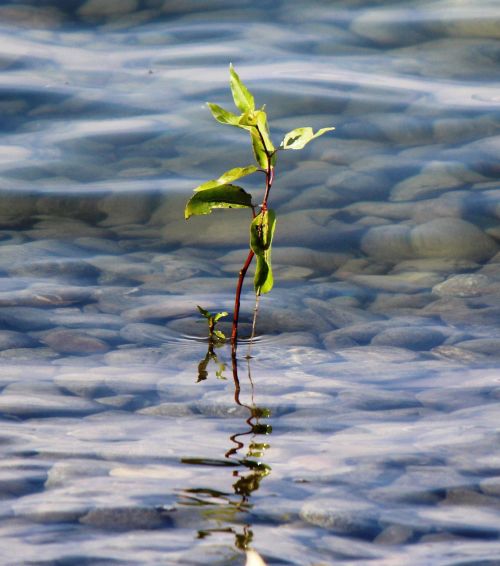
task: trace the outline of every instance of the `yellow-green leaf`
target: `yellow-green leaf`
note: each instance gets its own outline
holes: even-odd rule
[[[269,134],[269,129],[267,119],[267,114],[262,110],[257,111],[257,127],[263,139],[263,143],[267,152],[270,153],[274,152],[274,147],[271,141]]]
[[[259,213],[252,222],[250,229],[250,247],[255,253],[257,262],[254,280],[254,287],[257,295],[268,293],[272,288],[274,284],[271,263],[271,249],[276,221],[276,216],[274,211],[270,209]]]
[[[252,144],[253,152],[257,163],[264,169],[268,169],[268,156],[257,128],[252,128],[250,132]]]
[[[336,129],[332,127],[323,128],[314,133],[312,127],[300,127],[302,128],[297,128],[287,133],[280,145],[280,149],[290,149],[297,150],[301,149],[312,140],[322,135],[327,132]]]
[[[213,103],[206,103],[211,111],[214,118],[219,122],[223,124],[233,125],[234,126],[238,126],[239,124],[240,117],[236,115]]]
[[[254,98],[243,83],[231,63],[230,68],[230,86],[236,107],[243,113],[250,111],[253,112],[255,108]]]
[[[239,167],[231,169],[225,172],[217,179],[209,181],[200,185],[193,190],[196,192],[202,191],[226,184],[230,183],[235,180],[251,174],[259,170],[257,166],[251,165],[244,167]]]
[[[202,215],[211,213],[214,208],[243,208],[252,206],[251,199],[251,195],[245,191],[240,187],[229,184],[216,187],[195,193],[193,197],[188,202],[185,208],[185,218],[187,219],[194,215]]]
[[[270,259],[271,258],[267,259],[263,256],[256,256],[256,268],[254,278],[254,285],[255,293],[258,295],[266,294],[272,290],[274,283],[273,275],[271,266]]]

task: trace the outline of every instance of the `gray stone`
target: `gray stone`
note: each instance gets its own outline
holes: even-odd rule
[[[355,275],[350,279],[356,284],[387,292],[402,293],[418,293],[424,291],[428,291],[435,285],[442,281],[443,277],[431,272],[408,272],[402,273],[383,275]]]
[[[420,173],[412,177],[406,179],[395,185],[391,192],[391,200],[396,201],[418,200],[424,197],[437,194],[457,188],[469,183],[476,182],[483,179],[483,177],[470,171],[462,163],[444,162],[430,162]]]
[[[432,290],[433,293],[441,296],[470,297],[480,296],[493,286],[493,282],[485,275],[476,273],[474,274],[465,274],[455,275],[435,286]]]
[[[147,304],[125,310],[122,314],[123,318],[129,321],[138,321],[159,320],[172,318],[180,316],[184,316],[193,312],[195,308],[195,303],[192,297],[187,297],[184,295],[159,295],[145,297]]]
[[[455,346],[473,352],[490,356],[500,356],[500,337],[495,338],[482,338],[462,341],[455,344]]]
[[[323,342],[325,348],[332,351],[359,346],[359,343],[349,337],[344,335],[338,334],[334,331],[329,333],[324,337]]]
[[[439,345],[444,341],[445,337],[442,332],[431,328],[425,327],[418,328],[406,326],[408,327],[390,328],[384,330],[378,334],[372,339],[371,344],[382,346],[391,346],[410,349],[418,351],[427,350]]]
[[[60,279],[62,281],[74,282],[79,285],[84,281],[93,281],[97,277],[98,271],[93,266],[82,260],[65,258],[61,259],[49,259],[41,261],[35,260],[33,261],[15,265],[7,269],[10,274],[27,277],[48,278]]]
[[[145,365],[156,365],[166,353],[160,348],[148,347],[136,348],[126,347],[109,352],[103,357],[106,363],[111,366]]]
[[[0,330],[0,351],[3,350],[22,348],[30,348],[35,346],[38,344],[36,340],[25,334],[13,331],[5,330]]]
[[[34,362],[39,363],[43,360],[48,360],[58,358],[58,354],[49,348],[38,347],[36,348],[16,348],[5,350],[0,352],[0,357],[4,360],[11,360],[21,362]]]
[[[109,351],[109,345],[103,341],[78,330],[64,329],[57,329],[45,332],[41,337],[41,340],[55,351],[60,353],[69,354],[86,354],[103,353]]]
[[[393,316],[398,313],[405,312],[417,311],[431,302],[434,299],[430,293],[409,294],[401,293],[378,293],[374,301],[370,306],[370,311],[376,313],[385,314],[390,312]]]
[[[391,525],[385,528],[373,541],[374,544],[389,545],[400,545],[405,543],[411,539],[414,535],[414,531],[410,528],[404,525]]]
[[[27,307],[6,307],[0,309],[0,321],[3,325],[23,331],[33,331],[46,329],[53,326],[52,317],[52,313],[50,310]]]
[[[144,507],[111,507],[107,508],[99,508],[93,509],[80,518],[80,523],[100,529],[119,530],[155,529],[167,526],[171,522],[160,509]]]
[[[27,393],[20,394],[4,392],[0,397],[0,411],[2,414],[24,419],[27,418],[57,417],[65,416],[74,417],[83,416],[102,411],[104,409],[97,404],[87,400],[71,396],[47,394],[39,395],[31,395]]]
[[[28,497],[20,498],[13,504],[14,513],[17,517],[21,517],[26,520],[45,525],[50,524],[72,523],[78,520],[88,509],[88,503],[73,494],[67,494],[63,489],[61,493],[54,490],[49,498],[45,493],[38,495],[32,495]]]
[[[382,316],[368,312],[364,309],[342,305],[337,303],[333,304],[328,301],[323,301],[311,298],[304,298],[304,304],[328,322],[334,327],[341,328],[355,324],[377,321],[382,319]]]
[[[500,476],[490,477],[480,481],[480,488],[482,492],[489,495],[500,496]]]
[[[317,526],[344,534],[355,535],[360,535],[372,531],[376,528],[375,513],[375,508],[364,502],[351,499],[347,500],[324,497],[323,499],[306,501],[302,507],[300,513],[301,518],[306,522]]]
[[[498,497],[487,495],[466,487],[454,487],[447,490],[446,497],[441,503],[441,505],[447,505],[468,506],[478,508],[490,507],[498,510],[499,502]]]
[[[139,414],[162,417],[180,417],[191,416],[195,413],[190,406],[185,403],[180,403],[166,402],[168,403],[163,403],[138,410],[137,413]]]
[[[141,323],[131,323],[124,327],[121,332],[123,339],[131,343],[139,344],[147,346],[160,346],[171,341],[177,336],[160,325]]]
[[[85,302],[90,300],[92,296],[92,290],[87,287],[82,287],[66,285],[59,285],[45,282],[42,284],[36,283],[27,288],[23,288],[4,292],[0,292],[0,306],[4,306],[8,307],[13,306],[42,307],[44,308],[56,306],[68,306],[75,303]]]
[[[437,357],[462,363],[467,364],[479,363],[485,361],[486,357],[480,354],[452,345],[444,345],[444,344],[432,349],[431,353]]]
[[[397,273],[401,272],[414,271],[431,272],[447,274],[454,274],[467,271],[476,271],[480,267],[478,263],[469,260],[449,258],[425,258],[417,259],[402,260],[394,266],[392,273]]]
[[[138,6],[138,0],[107,0],[104,4],[99,0],[87,0],[78,10],[79,15],[91,19],[114,16],[115,17],[124,15],[135,11]]]
[[[67,328],[84,329],[99,329],[103,330],[118,329],[122,327],[123,323],[122,319],[118,316],[110,314],[95,313],[89,312],[83,312],[77,308],[67,308],[63,309],[56,309],[52,311],[51,320],[54,326],[59,326]]]
[[[375,258],[395,263],[400,260],[414,257],[414,252],[410,242],[411,238],[411,231],[409,227],[404,225],[389,225],[387,226],[377,226],[369,230],[362,239],[361,244],[361,248],[364,253]]]
[[[104,213],[107,217],[99,224],[103,226],[110,226],[132,224],[142,224],[150,219],[155,203],[155,195],[148,193],[135,193],[130,194],[120,192],[107,196],[100,200],[98,207],[100,212]],[[109,5],[108,3],[94,2],[102,8]],[[124,2],[115,2],[121,6]]]
[[[463,220],[452,218],[441,218],[423,224],[413,229],[411,233],[411,243],[416,257],[443,257],[484,261],[493,256],[498,250],[497,244],[488,236],[474,225]]]
[[[76,479],[107,475],[109,470],[112,466],[111,464],[94,459],[90,460],[78,459],[69,459],[56,462],[49,471],[45,483],[45,489],[51,489],[67,485],[71,482]]]
[[[429,304],[422,309],[422,314],[426,316],[439,316],[444,323],[459,326],[474,326],[497,325],[500,320],[500,307],[482,307],[471,308],[468,304],[466,299],[455,297],[444,297]]]
[[[388,10],[382,10],[375,8],[365,10],[361,10],[359,14],[353,21],[350,28],[353,32],[378,44],[386,46],[410,45],[423,42],[427,39],[427,34],[423,27],[419,22],[425,21],[425,18],[418,13],[415,9],[404,8]]]

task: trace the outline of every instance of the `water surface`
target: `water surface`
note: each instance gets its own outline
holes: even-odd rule
[[[4,3],[0,5],[0,111],[0,271],[1,563],[6,564],[245,564],[245,550],[254,549],[269,564],[496,564],[500,555],[500,456],[498,445],[500,318],[500,203],[498,153],[500,146],[499,8],[496,1],[391,2],[299,0],[282,2],[122,0]],[[204,103],[209,100],[229,108],[228,67],[230,61],[268,112],[274,141],[296,126],[337,127],[303,151],[281,154],[271,201],[279,216],[273,254],[276,288],[262,299],[251,360],[244,339],[234,366],[227,345],[210,350],[196,306],[231,311],[236,275],[245,258],[247,213],[224,211],[185,222],[182,208],[195,186],[253,158],[244,132],[214,123]],[[249,282],[242,305],[242,336],[250,334],[253,299]],[[259,195],[258,181],[244,185]]]

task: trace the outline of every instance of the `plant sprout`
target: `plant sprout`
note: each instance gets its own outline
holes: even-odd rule
[[[223,173],[219,178],[203,183],[194,189],[195,194],[188,201],[185,208],[185,219],[195,215],[210,214],[214,208],[249,208],[251,213],[249,251],[245,262],[240,271],[236,288],[231,339],[233,355],[236,353],[241,292],[246,273],[255,256],[256,266],[254,278],[254,288],[257,299],[272,290],[274,282],[271,264],[271,248],[276,222],[276,213],[267,206],[274,178],[278,152],[284,150],[298,150],[304,148],[309,142],[335,128],[329,127],[319,129],[315,134],[311,127],[299,127],[287,133],[277,149],[273,144],[270,137],[265,106],[256,109],[254,97],[240,79],[234,68],[230,65],[230,87],[235,105],[241,114],[235,114],[213,103],[207,103],[213,116],[218,122],[245,130],[249,133],[255,160],[254,164],[233,168]],[[263,173],[265,177],[263,196],[259,205],[255,204],[251,195],[241,187],[233,184],[234,181],[255,173]]]

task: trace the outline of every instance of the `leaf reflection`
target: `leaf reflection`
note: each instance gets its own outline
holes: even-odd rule
[[[251,497],[258,490],[263,479],[271,473],[271,467],[261,460],[271,445],[260,437],[272,434],[272,426],[261,420],[270,418],[271,412],[268,408],[256,406],[254,399],[254,389],[250,369],[250,360],[247,360],[247,374],[251,389],[251,400],[248,405],[240,400],[241,390],[238,372],[238,359],[232,355],[232,374],[234,382],[234,403],[248,410],[248,416],[244,421],[244,428],[229,437],[232,446],[226,451],[223,458],[182,458],[181,463],[192,465],[231,468],[228,478],[232,488],[224,491],[207,487],[189,488],[179,492],[179,505],[199,508],[200,516],[211,526],[198,530],[197,539],[204,539],[215,533],[227,533],[234,536],[234,547],[240,551],[246,551],[250,549],[254,534],[246,517],[252,509]],[[217,346],[213,341],[209,341],[208,351],[204,359],[198,365],[198,383],[209,378],[209,364],[212,360],[216,364],[215,377],[220,379],[227,365],[220,361],[215,350]]]

